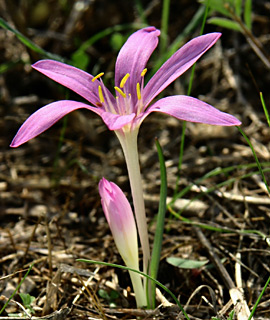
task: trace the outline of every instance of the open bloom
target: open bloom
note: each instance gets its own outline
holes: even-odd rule
[[[138,254],[138,245],[136,225],[131,207],[127,199],[121,189],[115,184],[103,178],[99,183],[99,191],[101,198],[102,207],[112,233],[115,243],[120,254],[127,266],[136,270],[139,270]],[[142,283],[141,277],[136,273],[130,272],[132,282],[135,293],[136,300],[139,307],[146,306],[146,297]]]
[[[79,69],[63,63],[51,60],[41,60],[34,64],[33,68],[50,78],[72,90],[87,100],[91,104],[68,100],[64,100],[51,103],[40,109],[30,116],[21,127],[11,143],[11,147],[16,147],[42,133],[65,115],[77,109],[84,108],[91,110],[101,117],[110,130],[123,131],[138,129],[143,120],[152,112],[162,112],[183,120],[216,125],[231,126],[241,124],[236,118],[220,111],[209,105],[197,99],[182,95],[165,97],[150,105],[155,97],[199,59],[220,37],[221,33],[211,33],[194,38],[177,51],[172,57],[167,60],[144,87],[144,77],[147,70],[146,65],[148,60],[158,43],[158,38],[160,31],[153,27],[147,27],[136,32],[131,35],[120,51],[116,61],[115,72],[115,96],[106,88],[101,80],[102,73],[95,77]]]

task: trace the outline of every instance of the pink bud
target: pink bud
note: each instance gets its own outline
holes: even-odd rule
[[[104,179],[103,177],[99,183],[99,191],[101,198],[102,207],[114,238],[114,240],[119,252],[127,266],[138,269],[138,250],[137,231],[135,222],[132,210],[130,205],[126,197],[120,188],[115,184]]]

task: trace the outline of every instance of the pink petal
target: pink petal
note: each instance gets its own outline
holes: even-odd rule
[[[131,35],[121,49],[118,55],[115,68],[115,85],[119,87],[122,79],[129,72],[130,77],[125,85],[126,92],[130,93],[134,104],[136,103],[137,99],[136,89],[136,85],[138,82],[141,83],[141,73],[145,67],[148,60],[158,43],[158,36],[160,35],[160,31],[153,27],[149,27],[139,30]]]
[[[134,113],[127,115],[122,115],[114,114],[102,110],[100,113],[100,115],[102,118],[104,122],[110,130],[116,130],[120,129],[127,124],[131,123],[135,117],[135,115]]]
[[[143,115],[141,121],[150,113],[155,111],[165,113],[174,117],[178,119],[187,121],[194,122],[209,124],[213,125],[230,126],[236,126],[241,124],[241,122],[233,116],[229,114],[222,112],[210,105],[204,102],[192,97],[186,96],[172,96],[161,99],[147,109],[147,110]]]
[[[143,91],[143,96],[145,107],[163,90],[171,83],[182,74],[189,68],[210,48],[214,45],[221,35],[220,33],[212,33],[203,35],[193,39],[187,43],[182,47],[167,60],[155,74],[150,80],[145,87]]]
[[[49,128],[59,120],[67,114],[77,109],[86,108],[98,114],[103,111],[100,109],[98,109],[79,102],[67,100],[63,100],[61,101],[53,102],[41,108],[31,115],[22,125],[18,131],[12,142],[10,146],[13,147],[17,147],[22,144],[26,142],[40,134]]]
[[[96,105],[100,100],[98,92],[98,87],[100,83],[97,79],[92,83],[93,76],[81,70],[74,67],[57,61],[51,60],[41,60],[32,65],[33,68],[42,73],[51,79],[72,90],[90,102],[91,104]],[[105,90],[110,99],[113,95],[103,86],[103,90]]]

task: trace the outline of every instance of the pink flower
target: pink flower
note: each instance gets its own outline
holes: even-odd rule
[[[17,147],[45,131],[65,115],[77,109],[84,108],[91,110],[101,117],[110,130],[114,130],[119,132],[138,129],[143,120],[152,112],[161,112],[183,120],[215,125],[232,126],[242,124],[236,118],[213,107],[197,99],[188,96],[180,95],[165,97],[150,105],[154,98],[198,60],[208,49],[214,45],[221,35],[220,33],[211,33],[194,38],[177,51],[172,57],[167,60],[144,87],[144,76],[147,70],[146,65],[148,60],[158,43],[158,38],[160,31],[153,27],[147,27],[132,34],[119,52],[115,68],[115,89],[116,97],[106,88],[100,78],[103,74],[94,77],[86,72],[60,62],[49,60],[40,60],[32,67],[50,78],[72,90],[87,100],[90,104],[74,101],[64,100],[51,103],[38,110],[27,119],[18,131],[11,144],[12,147]]]

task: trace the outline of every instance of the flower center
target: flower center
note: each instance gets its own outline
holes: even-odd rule
[[[116,95],[116,108],[112,107],[112,105],[108,106],[106,102],[104,105],[105,100],[110,104],[109,100],[104,98],[104,92],[106,93],[102,88],[103,84],[101,80],[101,85],[98,86],[98,90],[99,100],[96,104],[98,107],[102,107],[102,105],[107,109],[115,109],[113,110],[106,110],[123,115],[135,112],[137,116],[141,113],[143,106],[143,102],[142,91],[144,84],[144,77],[147,71],[146,67],[141,73],[141,81],[136,83],[136,87],[137,103],[136,102],[136,97],[132,97],[132,94],[125,90],[125,85],[130,76],[130,73],[127,73],[122,79],[119,86],[114,87],[115,91],[120,95]],[[102,72],[97,75],[90,80],[93,82],[100,78],[105,74]]]

